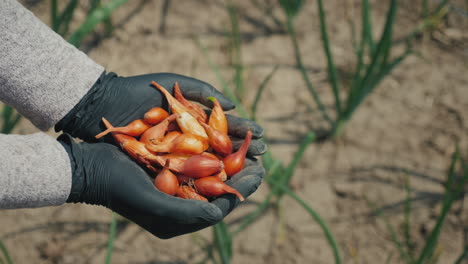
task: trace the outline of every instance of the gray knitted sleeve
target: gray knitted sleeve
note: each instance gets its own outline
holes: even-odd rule
[[[102,66],[97,64],[80,51],[69,44],[38,19],[30,12],[14,0],[0,0],[0,100],[15,108],[41,130],[46,130],[53,126],[69,112],[88,91],[104,70]],[[34,207],[63,204],[67,199],[71,189],[71,167],[69,158],[66,152],[59,142],[43,133],[23,136],[15,135],[0,135],[0,208],[11,208]]]
[[[30,135],[8,135],[0,134],[0,208],[4,209],[17,208],[28,208],[64,204],[69,195],[71,188],[72,176],[70,161],[67,153],[61,144],[53,138],[43,133],[38,133]]]
[[[104,70],[102,66],[98,65],[85,54],[68,43],[60,36],[54,32],[20,4],[14,0],[0,0],[0,100],[16,109],[41,130],[47,130],[63,118],[80,100],[92,86]]]

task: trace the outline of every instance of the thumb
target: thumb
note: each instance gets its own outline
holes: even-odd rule
[[[175,223],[182,224],[213,224],[218,222],[222,220],[223,216],[222,212],[218,207],[213,204],[203,201],[196,200],[190,199],[184,199],[172,196],[167,195],[157,191],[163,197],[159,197],[158,200],[159,207],[158,209],[160,214],[165,215]]]
[[[153,185],[152,190],[142,190],[138,196],[140,196],[138,203],[139,205],[131,208],[127,213],[133,221],[159,238],[165,239],[184,234],[194,232],[209,226],[213,225],[222,220],[223,214],[220,208],[210,203],[202,201],[184,199],[168,195],[157,190]]]

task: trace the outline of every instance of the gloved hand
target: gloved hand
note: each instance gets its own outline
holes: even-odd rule
[[[234,109],[235,105],[221,93],[209,84],[199,80],[185,76],[171,73],[164,73],[148,74],[130,77],[120,77],[113,73],[103,73],[94,85],[80,101],[55,127],[56,132],[62,131],[87,142],[97,142],[94,136],[106,129],[101,120],[103,116],[115,127],[124,126],[136,119],[142,118],[145,112],[154,107],[162,107],[169,110],[167,102],[161,92],[151,85],[151,81],[155,81],[172,93],[174,83],[178,82],[183,94],[187,99],[196,101],[210,107],[213,103],[206,98],[211,96],[217,98],[224,110]],[[266,150],[266,146],[257,139],[263,136],[263,129],[253,121],[228,115],[229,133],[233,138],[234,149],[239,145],[244,137],[247,128],[251,129],[253,137],[248,155],[262,155]],[[98,141],[115,142],[110,134]]]
[[[202,229],[218,222],[238,205],[239,201],[235,196],[227,194],[220,197],[210,203],[176,198],[157,191],[145,171],[116,147],[104,143],[90,144],[84,143],[76,144],[68,135],[58,138],[69,152],[73,165],[73,182],[69,202],[81,202],[105,206],[126,217],[161,238],[168,238]],[[185,98],[210,106],[209,96],[216,97],[225,110],[235,108],[233,104],[219,92],[208,84],[192,78],[170,73],[150,74],[125,78],[112,73],[103,75],[83,98],[55,127],[56,131],[60,130],[90,142],[96,142],[94,136],[105,129],[100,118],[105,117],[115,126],[124,126],[136,119],[142,118],[145,112],[156,106],[168,109],[167,102],[161,93],[149,83],[154,80],[172,93],[173,84],[178,81]],[[233,138],[234,150],[239,146],[248,129],[252,130],[253,139],[248,151],[248,156],[263,154],[266,150],[265,144],[258,140],[263,134],[263,129],[252,121],[228,115],[229,133]],[[254,192],[260,183],[265,170],[251,161],[250,166],[231,178],[227,183],[236,189],[245,197]],[[103,138],[109,142],[114,142],[110,135]]]
[[[151,81],[155,81],[160,84],[172,93],[174,83],[178,82],[185,97],[190,100],[196,101],[210,107],[213,103],[206,98],[211,96],[217,98],[224,110],[230,110],[235,107],[233,103],[213,87],[207,83],[193,78],[171,73],[165,73],[149,74],[130,77],[120,77],[113,73],[103,73],[99,79],[81,100],[55,127],[56,132],[61,131],[82,139],[88,142],[96,142],[95,135],[106,129],[100,119],[104,117],[112,124],[117,127],[127,125],[133,120],[142,118],[145,112],[154,107],[162,107],[168,110],[168,104],[161,92],[151,85]],[[254,136],[262,134],[261,131],[252,131]],[[107,139],[111,139],[110,135]]]
[[[64,134],[57,139],[63,145],[69,155],[72,166],[72,190],[67,202],[101,205],[106,207],[133,221],[156,236],[162,238],[168,238],[196,231],[215,224],[236,207],[239,201],[235,195],[227,194],[219,197],[210,203],[196,200],[186,200],[168,195],[157,190],[146,172],[117,147],[106,143],[77,143],[68,135]],[[226,183],[240,192],[246,198],[257,189],[264,175],[264,169],[256,164],[256,162],[250,160],[245,163],[247,167],[230,179]]]

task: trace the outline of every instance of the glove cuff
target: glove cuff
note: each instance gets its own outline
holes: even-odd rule
[[[107,194],[108,192],[106,183],[107,179],[101,175],[97,175],[95,170],[94,163],[93,163],[99,154],[97,144],[80,143],[76,143],[71,136],[67,134],[63,134],[56,139],[62,144],[69,156],[72,169],[72,186],[70,194],[66,202],[69,203],[83,203],[97,205],[101,205],[109,207]]]
[[[88,131],[88,127],[95,123],[94,119],[98,118],[99,120],[103,117],[98,115],[99,111],[102,106],[104,95],[106,84],[118,75],[112,72],[108,73],[104,71],[95,83],[83,98],[73,108],[70,112],[55,125],[55,131],[57,132],[62,131],[71,135],[71,136],[80,138],[88,142],[97,142],[93,135],[89,135],[85,132]]]
[[[66,134],[61,134],[57,139],[62,146],[63,146],[67,153],[69,157],[72,171],[72,186],[71,191],[67,200],[65,201],[68,203],[77,203],[82,201],[81,197],[86,185],[86,179],[82,164],[81,154],[81,150],[78,145],[74,141],[70,135]]]

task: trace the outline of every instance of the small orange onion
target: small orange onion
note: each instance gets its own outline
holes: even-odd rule
[[[240,201],[244,201],[244,198],[238,191],[231,187],[227,185],[217,177],[212,176],[210,177],[206,177],[199,179],[195,180],[194,184],[196,191],[200,194],[210,197],[214,197],[229,193],[235,194],[239,199]]]
[[[162,140],[166,132],[171,121],[175,120],[178,116],[178,114],[174,114],[166,118],[161,122],[145,131],[141,136],[139,141],[146,144],[150,144],[154,142],[158,142]]]
[[[228,176],[230,177],[242,170],[244,166],[246,154],[251,141],[252,135],[251,131],[249,129],[242,145],[237,152],[231,154],[227,156],[223,159],[223,162],[225,166],[225,170]]]
[[[195,155],[186,160],[184,164],[183,170],[183,174],[190,177],[199,178],[205,177],[220,172],[223,168],[223,164],[220,160],[204,155]]]
[[[153,152],[180,153],[181,154],[200,154],[207,149],[209,146],[206,140],[198,136],[191,134],[187,134],[183,133],[185,134],[181,134],[171,141],[169,142],[165,142],[158,144],[146,144],[147,149]]]
[[[209,145],[207,140],[206,139],[196,135],[190,134],[181,134],[171,142],[173,145],[173,147],[170,152],[177,153],[194,155],[192,154],[200,154],[209,148]]]
[[[167,160],[165,165],[163,169],[156,177],[154,183],[155,187],[160,191],[165,193],[169,195],[175,195],[177,192],[179,185],[179,183],[177,177],[169,170],[170,160]]]
[[[176,196],[185,199],[194,199],[204,201],[208,201],[208,199],[203,196],[199,194],[191,187],[187,185],[183,185],[179,186]]]
[[[147,156],[153,155],[145,148],[145,145],[139,142],[134,138],[123,134],[114,134],[114,138],[119,144],[121,148],[135,160],[145,164],[149,164],[150,163],[145,160],[146,155]]]
[[[208,125],[203,123],[201,123],[208,135],[208,140],[210,145],[214,150],[223,155],[228,155],[232,153],[232,142],[228,135],[215,129],[214,129]]]
[[[189,133],[194,134],[200,136],[204,138],[209,138],[203,128],[200,124],[193,116],[189,114],[189,110],[181,103],[175,98],[163,87],[154,81],[151,81],[152,85],[156,87],[157,89],[161,91],[166,98],[171,108],[174,113],[180,114],[179,118],[177,118],[177,122],[181,130],[185,133]]]
[[[125,134],[131,136],[139,136],[151,127],[151,125],[140,119],[138,119],[131,122],[131,123],[124,127],[114,127],[108,128],[104,131],[95,136],[96,140],[102,137],[111,132],[114,133],[118,133]],[[107,121],[103,116],[102,121],[106,120]]]
[[[187,108],[189,112],[198,122],[202,123],[206,123],[207,121],[207,116],[205,112],[202,107],[194,103],[187,100],[183,95],[180,89],[178,82],[175,82],[173,89],[174,91],[174,97]]]
[[[208,137],[204,129],[196,119],[191,115],[187,112],[182,112],[178,118],[176,119],[179,126],[183,133],[190,133],[207,139]]]
[[[208,97],[208,99],[212,101],[214,105],[214,106],[210,115],[208,123],[209,126],[225,134],[228,134],[228,125],[226,117],[224,112],[220,104],[216,98],[212,97]]]
[[[178,173],[182,173],[183,171],[184,165],[186,161],[190,156],[180,154],[170,153],[172,154],[161,155],[159,156],[153,155],[149,160],[153,163],[157,164],[163,167],[168,159],[170,162],[169,169],[174,172]]]
[[[149,152],[146,148],[144,144],[138,141],[133,137],[123,134],[113,132],[112,134],[115,140],[128,155],[138,162],[146,165],[150,165],[150,161],[157,156]],[[103,118],[102,120],[104,124],[108,130],[114,128],[110,122]]]
[[[165,144],[172,142],[172,141],[182,134],[181,132],[177,131],[172,131],[168,133],[167,133],[165,137],[160,141],[160,143]]]
[[[154,107],[145,113],[144,116],[143,120],[148,123],[154,125],[159,123],[165,119],[169,116],[169,113],[167,111],[160,107]]]
[[[173,113],[177,113],[180,114],[183,112],[187,112],[188,110],[186,107],[170,94],[165,88],[154,81],[153,81],[150,83],[158,89],[158,90],[162,92],[169,104]]]

